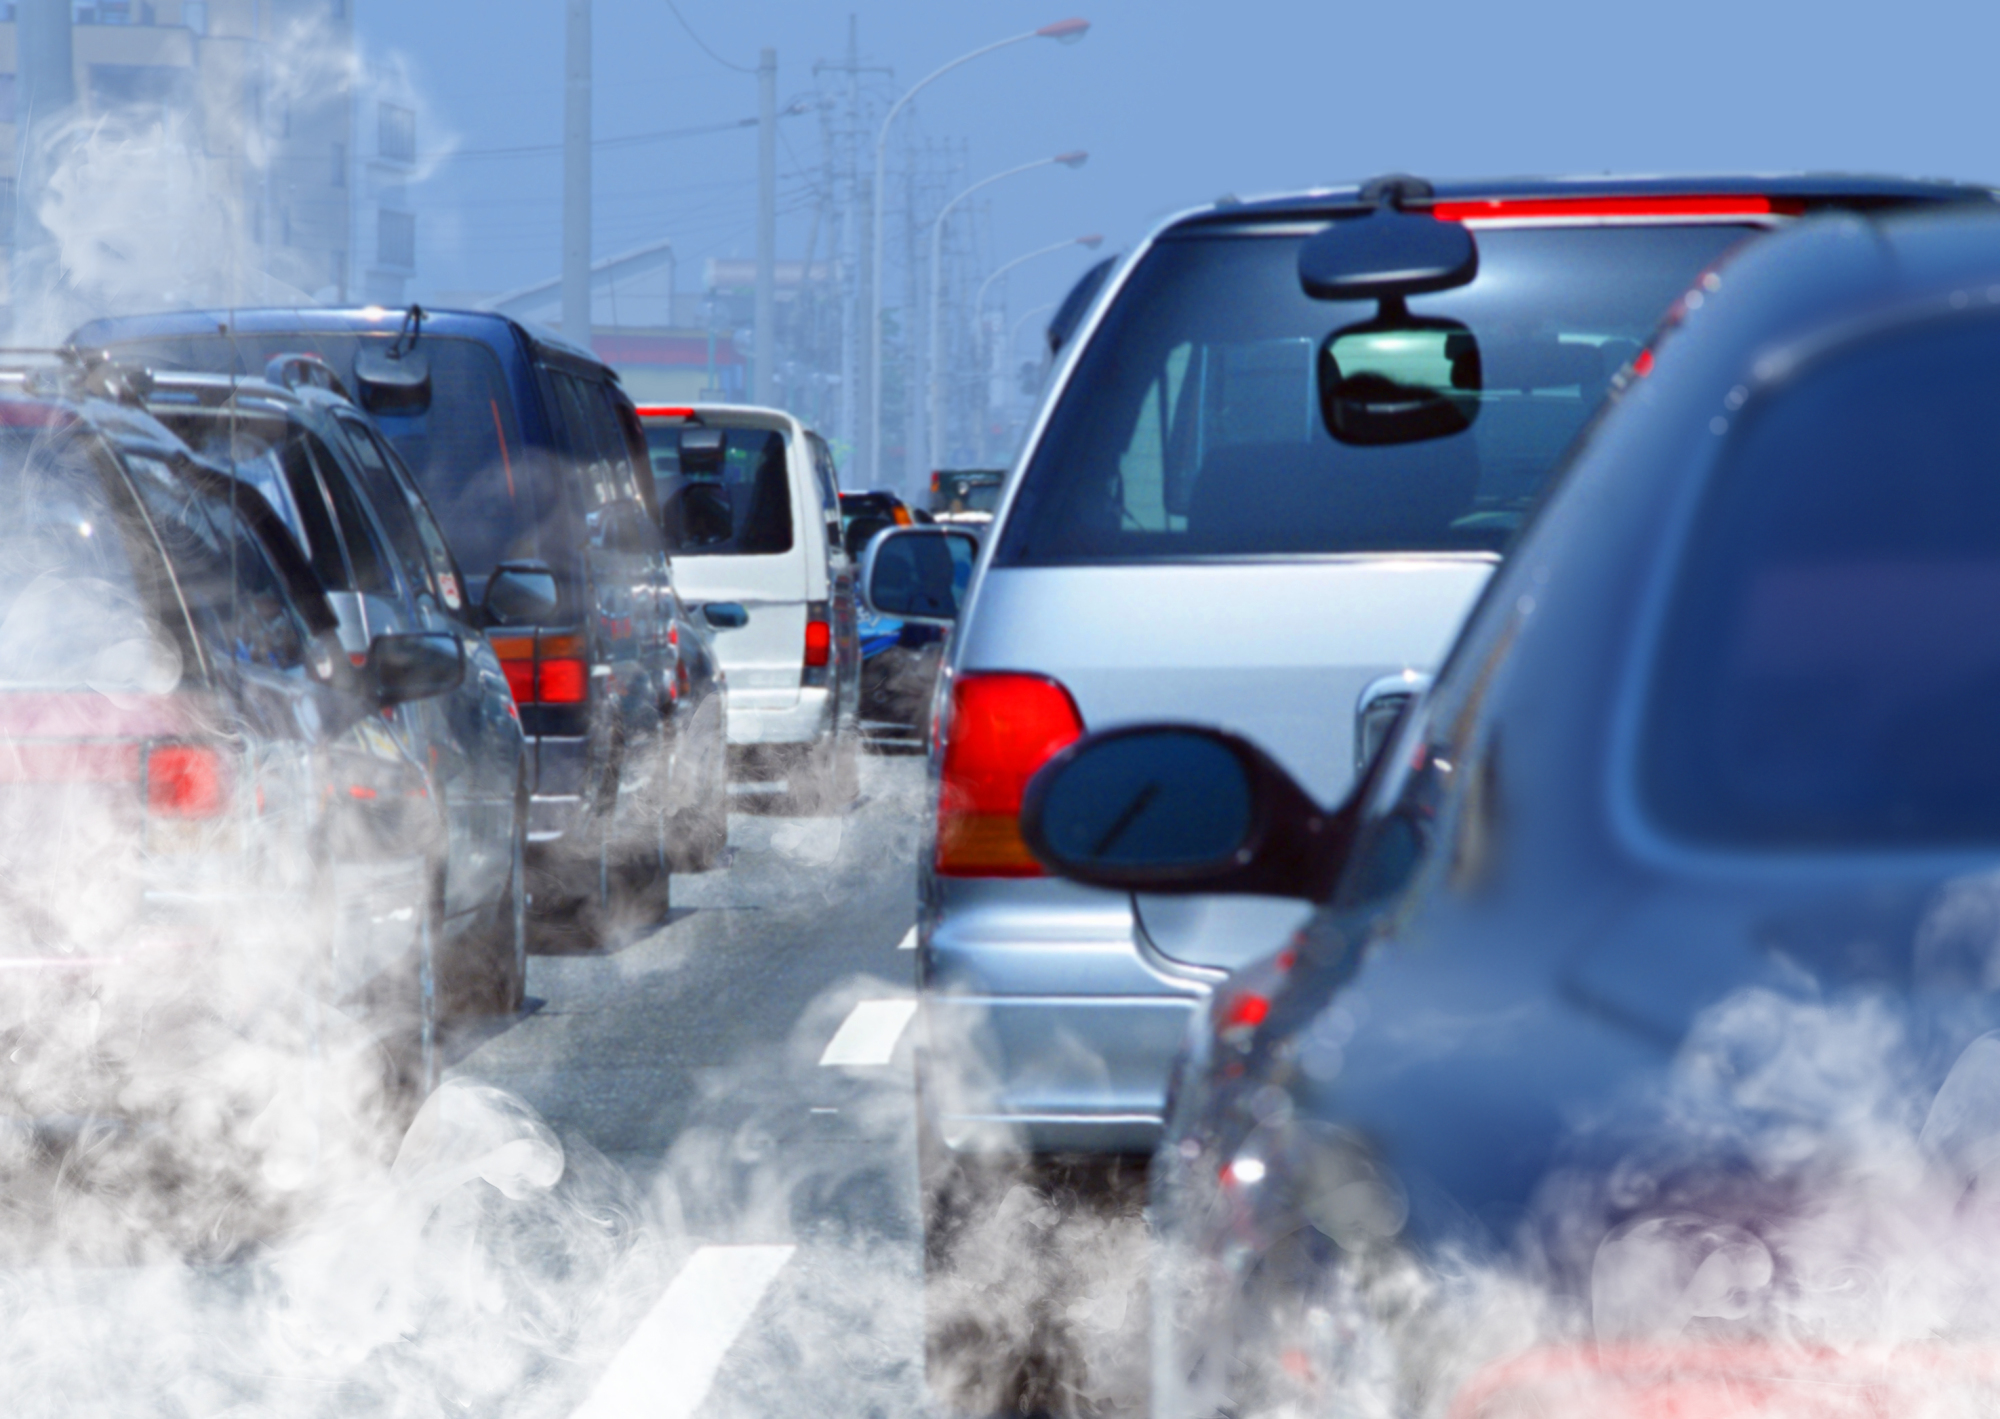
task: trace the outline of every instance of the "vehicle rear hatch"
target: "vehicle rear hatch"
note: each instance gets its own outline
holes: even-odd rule
[[[1300,277],[1302,246],[1333,221],[1370,221],[1367,212],[1265,221],[1241,212],[1166,234],[1131,270],[1072,369],[1010,501],[963,631],[961,669],[1048,674],[1069,690],[1089,730],[1154,719],[1220,724],[1267,748],[1323,803],[1339,803],[1355,779],[1359,703],[1374,681],[1434,669],[1563,450],[1675,300],[1732,246],[1778,219],[1756,199],[1731,209],[1636,211],[1588,206],[1450,216],[1475,231],[1478,261],[1471,283],[1408,297],[1406,312],[1370,299],[1318,299]],[[1397,320],[1454,330],[1435,375],[1468,416],[1442,434],[1369,440],[1335,433],[1327,381],[1342,379],[1335,339]],[[1230,970],[1271,951],[1304,909],[1293,903],[1151,898],[1136,904],[1147,939],[1166,957]]]
[[[703,414],[697,422],[678,417],[644,419],[657,497],[671,558],[676,591],[686,603],[739,602],[750,612],[747,626],[715,632],[716,652],[729,681],[731,710],[787,710],[799,702],[806,643],[809,594],[803,523],[791,470],[786,425],[779,419],[747,413]]]

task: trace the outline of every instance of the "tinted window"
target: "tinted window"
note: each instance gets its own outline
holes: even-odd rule
[[[179,680],[180,656],[157,630],[152,612],[163,581],[155,552],[125,505],[106,490],[107,461],[78,438],[11,432],[0,440],[0,492],[11,511],[0,527],[0,683],[10,687],[93,688],[108,692],[167,691]]]
[[[680,456],[681,425],[650,426],[646,432],[658,506],[669,549],[697,555],[785,553],[793,544],[792,508],[784,436],[774,430],[730,429],[725,431],[720,469],[683,472]]]
[[[427,508],[393,466],[394,453],[358,419],[342,416],[339,421],[353,449],[363,485],[412,584],[439,596],[455,611],[461,604],[456,567],[444,537]]]
[[[1464,322],[1481,344],[1485,384],[1477,417],[1464,433],[1423,443],[1368,448],[1338,443],[1325,430],[1317,407],[1315,357],[1326,335],[1374,315],[1374,303],[1319,302],[1304,296],[1296,272],[1301,236],[1216,236],[1165,241],[1145,257],[1092,339],[1040,442],[996,555],[1003,565],[1097,564],[1285,552],[1488,549],[1502,547],[1567,444],[1674,298],[1744,232],[1713,226],[1480,230],[1480,275],[1466,288],[1410,300],[1412,312]]]
[[[322,484],[331,502],[353,570],[353,589],[364,594],[392,597],[398,594],[387,556],[351,479],[351,469],[339,463],[324,441],[308,432],[302,436],[320,472]]]
[[[2000,840],[2000,735],[2000,521],[2000,326],[1983,323],[1900,335],[1821,367],[1747,412],[1714,474],[1684,556],[1655,674],[1643,741],[1642,787],[1658,818],[1682,833],[1752,845],[1939,843]]]
[[[380,426],[412,472],[441,523],[459,561],[479,576],[507,557],[558,556],[560,549],[541,550],[539,528],[555,504],[538,483],[537,462],[525,458],[513,399],[498,359],[488,347],[474,340],[425,334],[420,338],[432,377],[432,407],[422,414],[377,416]],[[328,362],[352,387],[355,356],[363,339],[386,345],[392,335],[358,336],[334,333],[241,333],[230,339],[217,335],[161,337],[117,344],[122,355],[144,359],[161,367],[260,375],[269,359],[287,353],[315,353]]]

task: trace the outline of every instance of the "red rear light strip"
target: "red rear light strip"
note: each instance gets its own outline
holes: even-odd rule
[[[1436,219],[1466,223],[1556,221],[1582,222],[1723,220],[1803,215],[1806,206],[1802,200],[1740,195],[1655,196],[1497,199],[1478,201],[1441,201],[1430,209]]]

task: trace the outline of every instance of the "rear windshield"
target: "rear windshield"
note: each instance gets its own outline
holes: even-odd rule
[[[721,467],[684,471],[681,458],[682,425],[653,425],[645,430],[656,500],[669,550],[699,555],[768,554],[789,552],[793,543],[792,501],[784,436],[780,432],[757,429],[731,429],[724,431]]]
[[[937,491],[932,500],[933,511],[941,513],[992,512],[997,509],[1000,491],[1000,479],[995,477],[955,478],[947,474],[941,476]]]
[[[1652,683],[1641,757],[1642,789],[1657,818],[1680,834],[1752,846],[2000,843],[2000,615],[2000,414],[1991,395],[2000,379],[2000,324],[1985,322],[1907,334],[1826,365],[1746,415],[1741,435],[1714,473],[1685,554]]]
[[[1410,300],[1411,313],[1462,321],[1480,344],[1485,378],[1477,416],[1464,433],[1420,443],[1362,448],[1334,441],[1319,416],[1315,377],[1317,347],[1331,332],[1374,316],[1374,303],[1316,301],[1303,294],[1296,271],[1302,234],[1210,236],[1164,241],[1145,257],[1095,333],[1039,442],[995,555],[1001,565],[1113,564],[1281,553],[1478,550],[1503,547],[1569,442],[1675,298],[1746,231],[1728,226],[1482,229],[1479,274],[1470,286]]]
[[[427,335],[420,337],[432,379],[431,409],[414,415],[377,415],[377,422],[406,463],[444,529],[456,558],[469,574],[482,576],[502,559],[552,555],[542,547],[537,531],[552,505],[533,472],[540,462],[524,459],[516,414],[500,363],[491,350],[477,340]],[[218,335],[159,337],[114,345],[122,357],[139,357],[162,368],[260,375],[270,359],[282,354],[311,353],[327,361],[354,390],[355,357],[364,339],[386,346],[392,335],[244,333],[231,338]]]
[[[0,524],[0,686],[93,689],[111,693],[170,691],[180,678],[181,664],[171,638],[159,633],[152,610],[166,583],[159,564],[127,502],[122,508],[106,494],[107,460],[79,437],[10,430],[0,435],[0,495],[10,512]]]

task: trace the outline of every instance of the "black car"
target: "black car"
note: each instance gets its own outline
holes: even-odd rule
[[[858,628],[861,654],[860,721],[866,742],[877,750],[923,749],[946,634],[941,627],[910,622],[863,609]],[[933,521],[927,514],[909,508],[897,494],[883,489],[840,493],[844,543],[857,565],[873,536],[889,528]]]
[[[0,472],[10,513],[0,531],[0,959],[0,1110],[14,1136],[62,1149],[64,1183],[106,1203],[116,1237],[164,1224],[179,1241],[208,1252],[266,1221],[340,1153],[342,1130],[385,1107],[407,1111],[437,1077],[434,945],[440,923],[429,886],[446,832],[424,770],[381,712],[453,690],[465,671],[462,639],[448,630],[377,635],[353,661],[309,562],[259,491],[200,458],[148,413],[123,377],[60,363],[0,371]],[[116,1199],[160,1183],[186,1202],[166,1222],[122,1211]]]
[[[1082,881],[1151,891],[1288,895],[1322,904],[1295,939],[1221,989],[1181,1068],[1151,1186],[1165,1247],[1154,1290],[1156,1412],[1697,1413],[1726,1393],[1761,1395],[1757,1412],[1831,1413],[1828,1385],[1877,1385],[1878,1412],[1916,1412],[1905,1385],[1953,1396],[1984,1372],[1970,1344],[1992,1341],[1990,1160],[2000,1131],[2000,735],[2000,645],[1991,608],[2000,586],[2000,218],[1964,214],[1827,216],[1746,248],[1690,289],[1558,476],[1554,491],[1482,598],[1430,692],[1410,708],[1345,806],[1316,805],[1253,744],[1209,728],[1114,729],[1065,752],[1031,785],[1022,828],[1043,862]]]
[[[388,720],[429,771],[431,794],[443,810],[449,834],[436,890],[441,901],[440,982],[447,1009],[512,1013],[523,1001],[527,955],[525,847],[528,827],[529,769],[519,717],[502,665],[485,638],[443,534],[399,458],[327,367],[309,356],[274,359],[268,381],[209,374],[140,374],[147,409],[198,452],[228,466],[260,491],[285,522],[309,560],[340,622],[339,639],[351,658],[362,659],[374,634],[448,630],[466,646],[467,675],[452,693],[396,708]]]
[[[585,349],[497,314],[412,308],[272,309],[176,313],[94,321],[73,333],[73,344],[153,368],[261,374],[271,359],[305,353],[326,361],[371,415],[413,474],[466,574],[465,597],[480,611],[516,696],[534,764],[528,835],[537,915],[560,903],[582,909],[586,926],[625,899],[663,906],[676,826],[697,819],[712,827],[726,782],[695,755],[677,775],[675,735],[700,706],[679,699],[675,622],[686,617],[675,596],[656,517],[641,427],[615,373]]]

